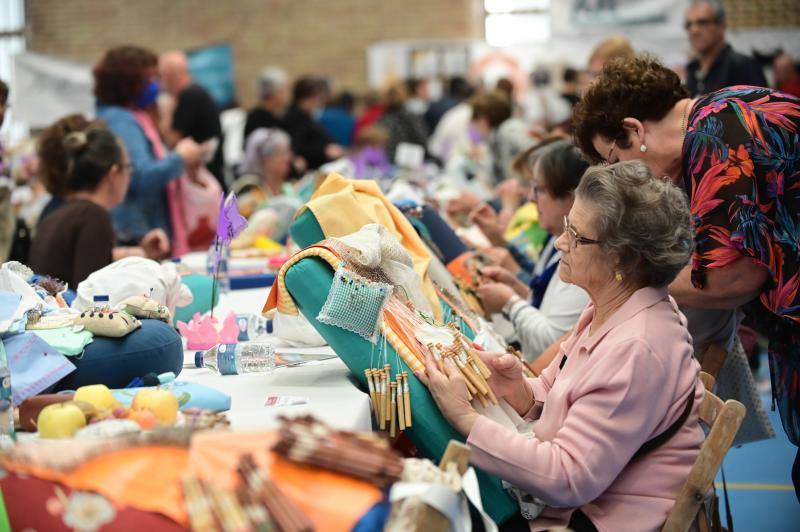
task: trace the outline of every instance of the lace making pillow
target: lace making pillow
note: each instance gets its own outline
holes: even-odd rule
[[[86,311],[80,314],[76,321],[76,325],[83,325],[85,329],[98,336],[117,338],[125,336],[134,330],[138,329],[141,325],[140,321],[126,312],[120,311],[113,311],[106,308],[95,308]]]

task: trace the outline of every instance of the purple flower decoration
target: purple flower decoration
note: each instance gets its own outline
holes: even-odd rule
[[[248,221],[239,212],[237,199],[235,194],[231,193],[226,201],[224,195],[221,201],[216,233],[218,240],[221,245],[228,245],[231,241],[236,236],[247,227]]]
[[[354,177],[357,179],[366,179],[375,177],[376,172],[379,177],[384,177],[390,174],[391,167],[386,156],[385,152],[382,148],[367,146],[351,158],[354,168]]]

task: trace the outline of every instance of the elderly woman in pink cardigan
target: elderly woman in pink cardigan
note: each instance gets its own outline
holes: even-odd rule
[[[523,417],[534,421],[532,438],[516,433],[475,411],[468,400],[464,381],[452,364],[441,373],[430,360],[426,367],[430,390],[444,415],[467,438],[473,464],[500,477],[546,506],[538,517],[525,524],[535,531],[566,525],[577,531],[653,531],[661,528],[697,456],[704,437],[698,422],[698,410],[704,394],[685,321],[665,288],[689,261],[693,238],[686,196],[671,184],[653,177],[645,165],[635,161],[588,169],[556,245],[563,254],[560,271],[563,280],[581,286],[592,299],[550,365],[535,379],[524,379],[519,362],[511,354],[486,357],[494,371],[489,384]]]

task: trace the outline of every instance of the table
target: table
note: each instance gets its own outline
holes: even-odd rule
[[[311,414],[337,428],[361,431],[371,431],[371,410],[369,395],[358,390],[349,378],[350,372],[339,358],[301,366],[278,368],[270,375],[236,375],[220,376],[207,369],[185,368],[178,379],[211,387],[230,395],[232,399],[231,409],[227,414],[233,429],[267,429],[276,427],[278,415],[294,416]],[[238,313],[259,313],[268,295],[268,289],[253,289],[233,291],[222,295],[215,312],[216,316],[224,317],[231,311]],[[263,404],[268,395],[308,397],[308,403],[303,405],[276,407],[268,407]],[[272,342],[280,352],[333,353],[331,347],[307,348],[293,348],[282,346],[280,340],[271,336],[264,336],[260,340]],[[185,366],[194,363],[194,351],[184,351]]]

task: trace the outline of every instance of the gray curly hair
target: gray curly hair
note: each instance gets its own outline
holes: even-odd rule
[[[688,203],[685,193],[668,181],[654,178],[648,167],[640,161],[627,161],[605,166],[593,166],[588,169],[576,190],[576,197],[597,206],[595,225],[602,248],[618,260],[616,269],[628,279],[642,286],[664,286],[673,281],[681,270],[688,264],[694,246],[692,225]]]

